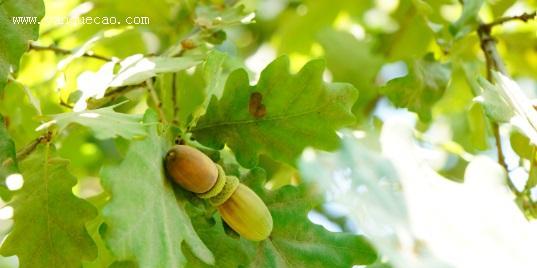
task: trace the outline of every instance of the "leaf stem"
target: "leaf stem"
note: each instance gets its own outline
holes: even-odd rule
[[[146,82],[146,83],[150,96],[155,104],[155,108],[156,108],[158,112],[162,123],[164,123],[166,126],[168,123],[164,112],[162,109],[162,103],[158,97],[155,90],[152,82],[149,78]]]
[[[58,54],[67,55],[67,54],[71,54],[75,53],[73,51],[57,47],[54,45],[45,46],[39,45],[33,42],[29,42],[29,50],[40,51],[52,51]],[[93,58],[105,61],[111,61],[112,59],[108,57],[96,54],[91,51],[88,51],[81,55],[84,57]]]

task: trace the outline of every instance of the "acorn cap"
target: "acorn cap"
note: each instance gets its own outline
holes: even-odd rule
[[[182,187],[187,190],[196,193],[204,193],[209,191],[216,183],[218,176],[218,169],[212,160],[204,154],[198,150],[189,146],[183,145],[174,145],[168,152],[166,156],[166,168],[167,172],[172,179]]]
[[[213,197],[212,196],[209,200],[210,204],[216,207],[220,205],[230,198],[237,188],[240,183],[239,179],[237,177],[233,176],[225,176],[225,183],[223,187],[219,193]]]
[[[220,165],[216,164],[218,171],[218,177],[216,182],[214,186],[208,191],[204,193],[197,194],[199,198],[206,199],[212,198],[217,196],[223,191],[227,181],[227,175],[226,177],[225,172],[223,169]]]

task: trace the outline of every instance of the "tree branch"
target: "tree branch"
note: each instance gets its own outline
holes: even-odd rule
[[[53,45],[46,46],[42,46],[32,42],[29,42],[29,50],[40,51],[52,51],[58,54],[66,55],[70,54],[74,54],[74,52],[73,51],[57,47]],[[84,57],[93,58],[105,61],[111,61],[112,59],[108,57],[96,54],[91,51],[88,51],[81,55]]]
[[[176,73],[173,73],[172,78],[172,94],[173,112],[173,123],[178,123],[177,116],[179,109],[177,101],[177,87],[176,83],[177,75]]]
[[[38,137],[16,153],[16,160],[19,161],[23,160],[35,150],[39,144],[46,143],[50,142],[52,138],[52,133],[51,131],[47,131],[46,133]],[[13,158],[9,158],[2,162],[2,166],[7,166],[13,163]]]
[[[156,108],[158,112],[162,123],[166,124],[167,126],[167,122],[165,114],[163,110],[162,109],[162,103],[159,99],[155,90],[152,82],[149,78],[146,82],[147,87],[149,92],[149,94],[155,104],[155,108]]]
[[[480,24],[477,30],[477,32],[480,42],[480,47],[484,54],[486,62],[487,80],[492,81],[492,71],[495,70],[503,74],[507,74],[506,69],[502,59],[499,54],[496,47],[496,43],[495,39],[491,35],[491,27],[497,24]],[[498,163],[508,172],[508,168],[504,155],[502,147],[501,136],[499,129],[499,125],[492,121],[492,128],[495,140],[497,152]],[[511,180],[509,174],[507,174],[507,183],[510,189],[518,195],[518,191]]]
[[[484,24],[481,24],[480,27],[492,29],[495,26],[503,24],[510,21],[520,20],[521,21],[526,22],[531,19],[533,19],[537,16],[537,12],[532,12],[534,13],[524,13],[520,15],[516,16],[504,17],[498,19],[492,22]]]

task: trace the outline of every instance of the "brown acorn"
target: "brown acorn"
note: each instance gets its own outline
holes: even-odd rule
[[[210,190],[216,183],[218,176],[218,169],[211,159],[197,149],[183,145],[174,145],[168,152],[166,156],[166,168],[168,173],[173,179],[177,183],[186,190],[196,193],[204,193]]]
[[[273,225],[272,217],[267,207],[262,200],[256,193],[246,186],[240,183],[238,178],[234,176],[227,176],[221,166],[214,163],[206,155],[194,148],[183,145],[175,145],[168,152],[166,156],[166,168],[168,173],[173,179],[177,183],[182,187],[192,192],[197,193],[200,198],[207,199],[209,203],[216,207],[220,213],[224,221],[234,230],[244,238],[255,241],[260,241],[266,239],[272,231]]]

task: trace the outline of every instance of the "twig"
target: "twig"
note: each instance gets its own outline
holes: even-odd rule
[[[52,51],[56,53],[65,55],[74,53],[73,51],[57,47],[53,45],[46,46],[42,46],[31,42],[29,44],[29,50],[40,51]],[[88,51],[81,55],[85,57],[93,58],[105,61],[111,61],[112,59],[108,57],[96,54],[91,51]]]
[[[491,37],[490,32],[490,27],[484,27],[480,26],[477,31],[480,41],[480,46],[485,56],[486,64],[487,76],[487,80],[492,81],[492,71],[496,70],[504,74],[506,73],[505,66],[496,48],[496,44],[495,40]],[[499,127],[497,123],[492,123],[492,129],[494,134],[495,142],[497,150],[498,162],[507,172],[507,165],[505,161],[501,140],[501,136],[499,131]],[[512,182],[508,176],[507,182],[511,189],[516,192],[517,191]]]
[[[526,22],[531,19],[533,19],[537,16],[537,12],[532,12],[534,13],[524,13],[520,15],[500,18],[492,22],[484,24],[481,24],[480,27],[487,28],[491,28],[498,25],[511,21],[519,20],[525,22]]]
[[[65,101],[60,97],[60,105],[70,109],[73,109],[74,107],[74,106],[70,104]]]
[[[491,35],[491,31],[492,27],[499,25],[512,20],[519,20],[526,21],[535,17],[536,16],[535,12],[531,14],[525,13],[519,16],[501,18],[488,24],[482,23],[478,26],[477,32],[480,42],[480,46],[484,54],[486,62],[487,80],[492,81],[492,71],[495,70],[503,74],[507,74],[505,65],[496,48],[496,41]],[[504,155],[502,147],[501,137],[498,124],[493,122],[492,125],[497,151],[498,159],[498,163],[508,172],[508,167]],[[518,196],[520,193],[513,183],[508,173],[507,182],[510,189]]]
[[[501,137],[498,124],[494,122],[492,125],[493,132],[495,139],[495,143],[498,150],[497,155],[498,153],[498,162],[505,170],[509,170],[505,161],[505,157],[503,151],[501,141]]]
[[[163,110],[162,109],[162,103],[159,99],[153,86],[153,84],[151,80],[149,78],[146,82],[147,87],[150,95],[160,116],[161,122],[167,125],[167,122],[165,114]]]
[[[29,155],[36,149],[39,144],[51,142],[50,141],[52,138],[52,133],[53,132],[49,131],[35,139],[19,151],[16,154],[16,160],[19,161],[23,160],[25,158]],[[13,159],[11,158],[7,158],[2,164],[3,167],[8,166],[12,164],[13,163]]]
[[[503,74],[507,74],[506,69],[504,64],[496,48],[496,41],[491,35],[491,28],[487,27],[480,26],[477,31],[480,41],[480,46],[485,56],[487,68],[487,80],[492,81],[492,70],[497,70]]]
[[[501,137],[498,123],[494,122],[492,122],[492,130],[494,135],[497,151],[498,163],[506,170],[507,174],[507,179],[506,181],[508,186],[515,194],[519,195],[520,193],[510,178],[509,173],[509,169],[505,160],[505,156],[502,148]]]
[[[176,82],[177,74],[175,73],[173,73],[172,78],[172,94],[173,112],[173,120],[172,118],[173,123],[177,123],[177,116],[179,108],[177,102],[177,91]]]

